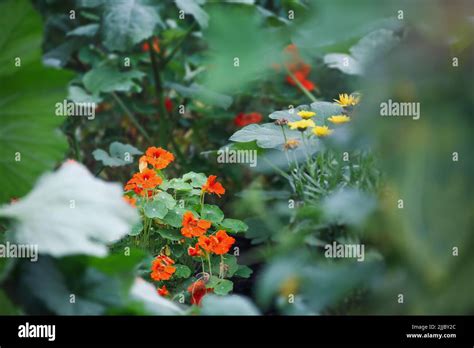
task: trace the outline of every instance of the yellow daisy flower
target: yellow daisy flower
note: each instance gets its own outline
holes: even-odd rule
[[[340,124],[349,122],[351,119],[351,118],[345,115],[334,115],[330,117],[329,116],[328,121],[329,121],[335,124]]]
[[[358,104],[360,100],[360,98],[356,96],[350,95],[343,93],[345,94],[339,94],[339,99],[334,99],[335,102],[341,106],[345,107],[346,106],[353,106]]]
[[[314,130],[312,130],[315,135],[319,137],[324,137],[329,135],[334,131],[325,126],[317,126],[312,129]]]
[[[315,123],[311,120],[310,119],[308,120],[303,120],[291,122],[288,123],[288,125],[290,128],[290,129],[294,130],[296,129],[300,131],[305,131],[307,128],[312,127],[310,128],[315,127]]]
[[[301,118],[305,119],[309,119],[317,114],[315,112],[302,110],[297,113]]]

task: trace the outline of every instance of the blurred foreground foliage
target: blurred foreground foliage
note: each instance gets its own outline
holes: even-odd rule
[[[177,171],[219,173],[229,191],[241,191],[226,208],[249,225],[240,261],[256,271],[250,282],[239,286],[252,300],[236,295],[221,297],[206,295],[200,308],[187,308],[158,297],[153,286],[137,278],[150,263],[150,254],[133,248],[128,255],[116,249],[102,258],[89,255],[41,256],[38,263],[0,258],[0,313],[5,314],[182,314],[187,313],[218,314],[473,314],[474,242],[472,136],[474,44],[472,1],[378,1],[375,7],[373,1],[181,1],[37,0],[32,2],[43,18],[43,60],[40,55],[41,23],[27,0],[0,2],[0,17],[10,30],[0,33],[1,111],[0,153],[5,160],[0,164],[1,202],[27,194],[40,174],[65,158],[75,158],[104,180],[124,182],[130,175],[132,160],[123,158],[127,151],[137,155],[150,144],[170,148],[177,156]],[[362,97],[349,125],[327,140],[310,143],[309,160],[301,148],[294,151],[299,169],[289,168],[281,148],[285,141],[274,124],[276,112],[287,112],[289,106],[308,105],[325,118],[336,113],[332,100],[340,93],[359,92]],[[285,82],[286,71],[274,67],[284,61],[284,48],[292,42],[312,68],[308,78],[316,84],[313,97]],[[217,164],[214,150],[225,146],[259,151],[259,164],[255,172],[238,165]],[[99,103],[96,119],[50,117],[65,94],[70,101]],[[421,119],[380,117],[380,103],[389,100],[421,103]],[[364,262],[324,258],[324,245],[333,243],[366,245]],[[265,124],[248,126],[238,131],[232,121],[237,113],[257,111],[269,116]],[[15,234],[10,221],[1,219],[2,243]],[[21,56],[22,69],[11,68],[11,57]],[[15,163],[15,151],[28,160]],[[183,20],[177,17],[180,9],[186,14]],[[350,161],[340,159],[349,152]],[[54,129],[62,124],[62,134]],[[74,294],[75,306],[69,305]]]

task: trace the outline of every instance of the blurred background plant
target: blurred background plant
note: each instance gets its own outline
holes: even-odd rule
[[[235,292],[250,296],[259,308],[238,295],[226,297],[205,296],[201,313],[362,314],[463,314],[473,313],[473,219],[471,138],[473,102],[473,5],[471,1],[396,1],[350,0],[314,1],[293,0],[187,1],[36,0],[32,2],[7,0],[0,3],[0,15],[7,30],[0,34],[1,117],[0,154],[1,204],[28,194],[39,175],[56,167],[63,159],[74,158],[103,180],[125,182],[133,171],[134,156],[153,145],[169,148],[176,156],[176,175],[191,171],[218,174],[229,193],[223,201],[223,211],[246,221],[250,228],[237,242],[242,250],[238,263],[247,264],[255,271],[250,280],[235,284]],[[10,313],[102,314],[107,313],[182,313],[186,310],[142,293],[140,308],[131,306],[130,294],[150,288],[133,279],[151,256],[137,249],[131,258],[115,252],[104,258],[84,255],[44,256],[38,264],[0,259],[0,278],[4,291],[0,293],[0,310]],[[288,168],[281,131],[273,122],[278,114],[309,103],[322,118],[336,114],[332,100],[340,94],[358,91],[362,98],[349,123],[313,145],[309,160],[300,146],[293,153],[299,168]],[[258,150],[259,157],[256,171],[241,165],[216,163],[216,148]],[[365,244],[365,261],[325,259],[323,246],[331,242]],[[53,116],[54,104],[63,100],[98,103],[95,119]],[[380,103],[389,99],[421,103],[421,118],[380,117]],[[81,294],[84,306],[73,310],[62,302],[71,293]],[[1,218],[2,239],[16,236],[10,219]],[[21,57],[21,70],[11,62]],[[51,224],[62,223],[51,214]],[[52,274],[48,281],[36,275]]]

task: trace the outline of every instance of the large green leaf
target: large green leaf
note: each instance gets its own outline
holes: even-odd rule
[[[205,2],[205,0],[176,0],[175,2],[177,7],[185,13],[192,15],[201,27],[205,28],[208,24],[209,16],[201,7]]]
[[[157,25],[162,23],[160,18],[154,7],[146,5],[146,1],[136,0],[118,0],[110,1],[106,2],[103,14],[103,37],[105,46],[109,49],[122,52],[127,50],[136,44],[152,36],[154,30]]]
[[[355,45],[350,48],[350,54],[338,53],[332,53],[324,55],[324,61],[329,67],[338,69],[347,74],[358,75],[362,75],[366,69],[370,67],[370,63],[374,62],[379,57],[385,54],[397,44],[400,40],[396,35],[395,37],[394,32],[386,29],[379,29],[365,36]]]
[[[210,18],[209,25],[203,36],[209,43],[209,60],[205,63],[208,67],[204,81],[206,87],[217,92],[232,93],[272,71],[271,64],[279,60],[284,46],[285,40],[281,32],[262,27],[265,17],[253,6],[246,6],[231,4],[214,4],[209,10]]]
[[[64,136],[55,130],[65,119],[54,115],[55,104],[64,100],[67,82],[72,75],[65,72],[46,68],[41,65],[41,21],[28,1],[24,0],[17,1],[11,0],[0,3],[0,21],[5,30],[0,31],[0,121],[2,125],[0,129],[0,202],[4,202],[13,197],[22,196],[28,192],[38,175],[56,165],[57,161],[63,158],[67,143]],[[21,66],[15,67],[15,60],[18,56],[21,60]]]
[[[108,252],[108,245],[122,238],[129,232],[131,227],[138,219],[138,212],[122,199],[123,192],[121,186],[117,184],[107,183],[94,177],[83,165],[73,162],[64,164],[54,173],[49,173],[42,176],[32,191],[25,197],[18,202],[5,206],[0,207],[0,216],[14,219],[12,239],[17,243],[38,245],[39,254],[49,254],[56,257],[74,254],[105,256]]]

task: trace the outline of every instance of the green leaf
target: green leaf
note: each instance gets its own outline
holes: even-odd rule
[[[17,309],[7,296],[5,292],[4,291],[0,289],[0,315],[20,315],[21,313],[19,309]]]
[[[226,295],[233,290],[233,282],[229,280],[225,279],[222,279],[215,285],[214,289],[214,293],[217,295]]]
[[[352,46],[349,50],[351,54],[335,53],[326,54],[324,57],[324,63],[328,65],[331,68],[335,68],[347,74],[356,75],[361,75],[369,68],[371,63],[379,57],[385,54],[397,44],[400,40],[394,33],[393,31],[385,29],[380,29],[370,33],[362,38],[356,45]]]
[[[203,208],[201,212],[201,219],[204,219],[210,221],[215,224],[219,224],[224,218],[224,214],[221,209],[217,206],[216,205],[212,205],[204,204]]]
[[[248,228],[247,224],[240,220],[227,218],[222,221],[220,228],[221,228],[229,232],[236,233],[242,232],[246,232]]]
[[[204,296],[201,304],[201,309],[200,314],[203,315],[260,315],[260,313],[256,306],[248,299],[242,296],[238,295],[230,295],[225,297],[209,294]]]
[[[224,263],[226,266],[226,271],[224,275],[226,277],[230,277],[234,276],[235,272],[238,270],[239,266],[237,263],[237,258],[233,255],[228,254],[224,256]],[[212,269],[213,273],[218,274],[220,273],[220,266],[221,260],[220,256],[216,255],[215,255],[211,257],[211,259]]]
[[[189,278],[191,275],[191,270],[188,266],[179,264],[176,264],[175,266],[176,268],[176,272],[175,270],[174,276],[178,278]]]
[[[144,227],[142,222],[140,221],[133,225],[129,233],[130,236],[136,236],[140,234],[143,230]]]
[[[168,184],[168,187],[166,188],[170,188],[179,191],[191,191],[193,188],[190,184],[185,182],[181,179],[171,179]]]
[[[155,200],[158,200],[164,203],[168,209],[172,209],[176,206],[176,202],[172,195],[171,195],[166,192],[162,191],[158,193],[158,194],[155,198]]]
[[[183,237],[179,230],[169,229],[157,229],[157,231],[160,235],[161,237],[174,241],[178,241],[182,239]]]
[[[163,222],[166,224],[171,226],[177,228],[181,227],[182,223],[182,217],[180,214],[173,210],[169,210],[165,217],[163,218]]]
[[[0,32],[0,159],[0,204],[14,197],[21,197],[28,192],[39,175],[45,171],[54,168],[63,157],[67,146],[66,138],[56,129],[65,121],[63,117],[55,116],[54,112],[55,104],[63,101],[66,95],[65,88],[72,75],[67,72],[43,67],[41,61],[41,47],[42,36],[41,19],[28,0],[9,0],[0,3],[0,22],[5,29]],[[15,67],[15,57],[21,58],[21,67]]]
[[[190,182],[193,187],[200,188],[205,184],[207,180],[207,176],[205,174],[201,173],[190,172],[185,174],[184,174],[182,178],[185,182],[190,181]]]
[[[123,144],[119,142],[114,142],[110,144],[109,149],[110,155],[103,150],[99,149],[94,150],[92,154],[93,154],[95,160],[100,161],[106,166],[115,167],[127,165],[133,163],[133,155],[139,155],[143,153],[129,144]]]
[[[120,0],[116,1],[108,1],[103,13],[103,31],[102,29],[104,44],[108,49],[123,52],[128,50],[138,43],[152,36],[155,28],[159,24],[163,25],[160,18],[154,7],[148,6],[146,1],[136,0]]]
[[[100,103],[103,99],[99,96],[90,94],[81,87],[72,85],[68,87],[68,97],[67,99],[72,101],[76,103]]]
[[[232,135],[229,140],[236,142],[247,142],[256,141],[258,146],[262,148],[273,148],[282,149],[285,142],[285,139],[281,127],[271,123],[267,123],[263,124],[251,124],[241,129]],[[284,130],[288,139],[294,139],[299,140],[301,144],[302,142],[301,132],[287,128]]]
[[[185,13],[192,15],[199,24],[201,28],[206,28],[208,24],[209,16],[201,7],[205,2],[205,0],[176,0],[175,3],[177,7]]]
[[[12,231],[12,238],[16,243],[38,245],[39,254],[48,254],[58,257],[75,254],[105,256],[108,252],[108,245],[122,238],[128,234],[133,224],[137,222],[139,217],[136,209],[132,207],[123,200],[123,191],[120,185],[106,182],[93,176],[84,165],[75,162],[69,162],[62,165],[56,172],[43,175],[29,194],[16,203],[0,207],[0,216],[15,219],[15,223]]]
[[[167,213],[168,211],[166,204],[160,201],[150,201],[152,202],[147,202],[144,207],[144,211],[145,215],[149,218],[154,218],[163,219]]]
[[[250,267],[242,265],[240,265],[237,270],[234,274],[233,276],[244,278],[248,278],[252,275],[253,271]]]
[[[185,97],[189,97],[194,100],[198,100],[203,102],[214,106],[218,106],[224,109],[228,109],[232,103],[233,99],[228,95],[217,93],[195,83],[191,84],[190,87],[175,83],[166,83],[165,86],[171,89],[175,89],[178,93]]]
[[[87,90],[94,95],[97,95],[102,92],[107,93],[116,91],[123,92],[127,92],[132,91],[137,92],[141,92],[141,87],[137,80],[139,80],[145,75],[143,72],[136,70],[132,70],[121,72],[118,68],[104,65],[93,69],[87,72],[83,77],[83,83]]]
[[[243,6],[231,4],[217,4],[209,8],[210,19],[208,28],[204,32],[204,37],[209,46],[209,59],[205,62],[205,66],[213,66],[206,72],[205,87],[218,92],[228,93],[246,87],[250,82],[261,79],[267,73],[274,73],[270,68],[276,57],[280,57],[286,38],[278,31],[263,27],[265,17],[253,6]],[[237,67],[235,58],[239,59]]]
[[[92,37],[98,32],[99,28],[99,24],[95,23],[91,23],[86,25],[80,26],[68,32],[66,36],[81,36]]]

